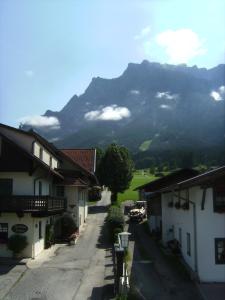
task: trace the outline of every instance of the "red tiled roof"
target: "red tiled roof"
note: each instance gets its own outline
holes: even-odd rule
[[[77,164],[79,165],[88,171],[92,173],[94,173],[95,169],[95,153],[96,153],[95,149],[61,149],[61,151]]]

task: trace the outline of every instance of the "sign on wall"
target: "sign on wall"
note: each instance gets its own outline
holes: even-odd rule
[[[11,227],[13,228],[11,228],[14,233],[24,233],[28,231],[28,227],[26,225],[22,224],[16,224]]]

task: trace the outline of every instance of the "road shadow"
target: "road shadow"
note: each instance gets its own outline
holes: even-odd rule
[[[129,223],[128,231],[132,233],[130,240],[134,242],[133,251],[133,257],[130,274],[130,284],[132,288],[131,291],[132,295],[130,299],[155,299],[162,300],[160,299],[173,300],[200,300],[201,298],[193,282],[182,272],[184,271],[173,257],[167,257],[162,251],[159,245],[148,233],[144,224],[133,223]]]
[[[92,214],[105,213],[108,211],[108,206],[104,206],[98,205],[100,206],[96,205],[92,205],[94,206],[89,206],[88,209],[88,214]]]
[[[26,265],[26,261],[25,263],[22,259],[4,258],[0,258],[0,275],[3,275],[8,273],[14,268],[19,265],[22,266],[22,265]]]
[[[99,287],[94,287],[92,291],[91,297],[88,298],[88,300],[106,300],[115,299],[114,292],[114,286],[110,284],[107,284],[107,285]]]

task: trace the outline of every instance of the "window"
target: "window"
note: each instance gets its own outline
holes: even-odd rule
[[[225,264],[225,238],[216,238],[215,241],[215,263],[218,264]]]
[[[187,255],[191,256],[191,242],[190,233],[187,233]]]
[[[13,180],[11,179],[0,179],[0,196],[8,196],[12,195],[13,187]]]
[[[179,242],[181,249],[182,247],[182,228],[179,228],[179,233],[178,231],[179,238]]]
[[[42,183],[43,182],[39,181],[39,187],[38,185],[39,189],[39,196],[43,195],[42,194]]]
[[[4,244],[7,243],[8,239],[8,224],[6,223],[0,223],[0,244]]]
[[[42,237],[42,221],[39,221],[39,239],[43,238]]]
[[[214,207],[214,211],[216,212],[225,211],[225,185],[223,184],[218,184],[213,187],[213,191]]]
[[[65,191],[64,186],[56,186],[56,196],[59,197],[64,197],[65,193]]]
[[[39,157],[42,161],[43,159],[43,148],[40,147],[39,152]]]

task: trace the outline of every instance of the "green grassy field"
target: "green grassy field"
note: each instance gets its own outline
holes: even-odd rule
[[[118,204],[126,200],[138,200],[138,193],[137,191],[133,191],[136,187],[145,184],[157,178],[153,175],[148,174],[144,174],[144,172],[140,171],[136,171],[138,172],[135,172],[130,186],[128,190],[127,190],[123,193],[119,193],[118,196]]]

